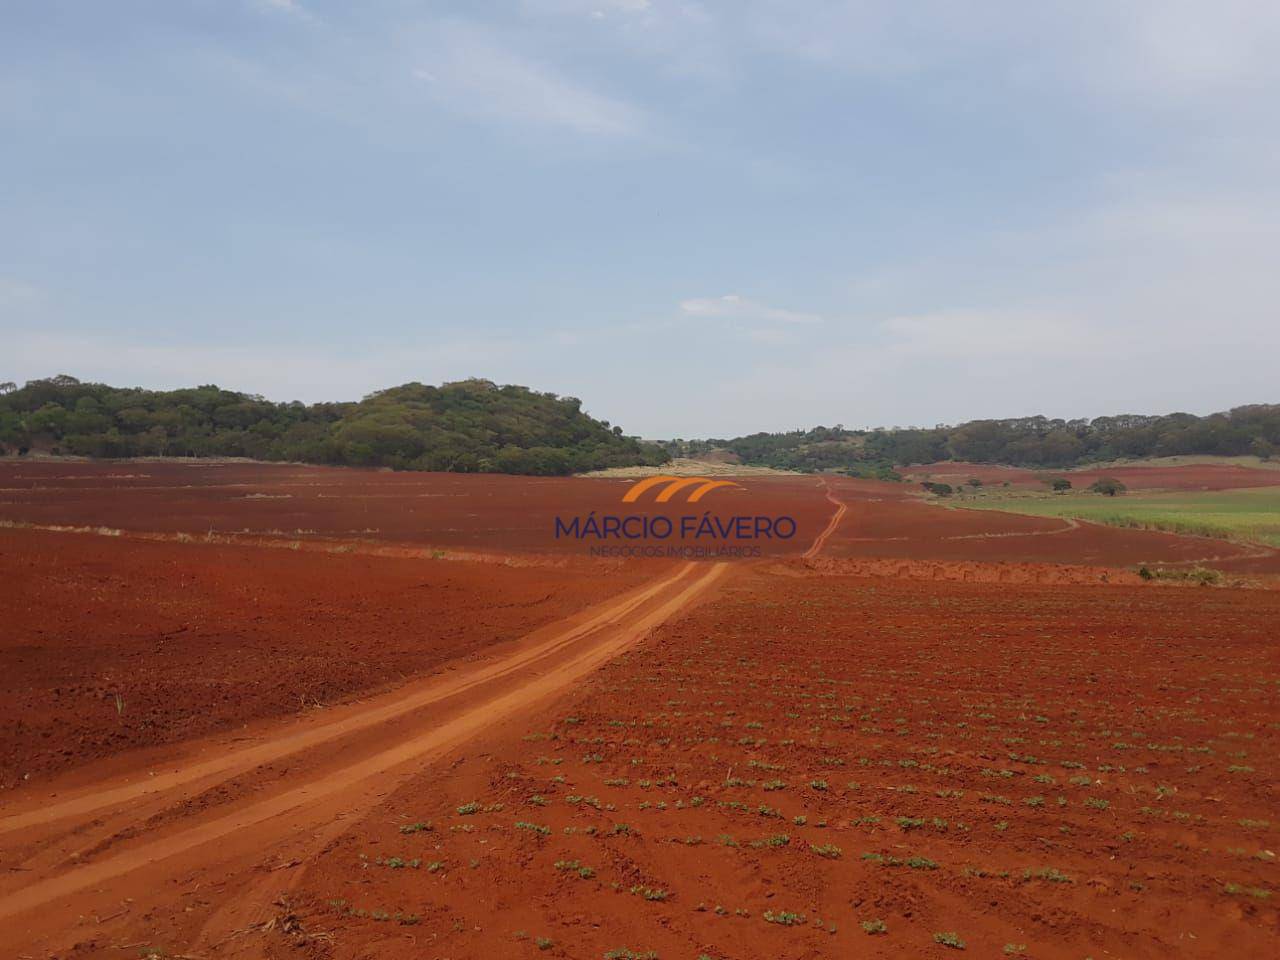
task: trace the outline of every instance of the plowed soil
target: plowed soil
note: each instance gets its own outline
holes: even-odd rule
[[[400,472],[255,463],[0,461],[0,519],[44,526],[54,525],[179,535],[302,542],[366,542],[497,553],[583,554],[587,543],[556,536],[556,518],[638,512],[671,515],[787,514],[796,520],[797,536],[764,545],[770,555],[799,554],[827,520],[831,509],[816,478],[743,477],[738,488],[716,490],[694,506],[677,498],[666,503],[654,502],[659,490],[633,506],[620,501],[635,480]],[[672,543],[693,542],[678,536]]]
[[[998,956],[1008,943],[1035,957],[1266,956],[1276,938],[1275,866],[1280,653],[1274,639],[1280,596],[1271,592],[972,586],[762,575],[739,577],[715,604],[704,606],[598,672],[584,690],[487,755],[468,754],[442,784],[425,778],[407,786],[316,860],[287,901],[303,932],[333,935],[338,956],[536,956],[539,937],[554,955],[596,958],[616,949],[664,957],[946,956],[933,935],[955,933],[975,956]],[[878,920],[888,933],[863,931]]]
[[[0,941],[17,957],[527,958],[807,958],[975,955],[1065,958],[1267,956],[1280,931],[1275,881],[1280,777],[1280,590],[1165,586],[1140,579],[1136,563],[1233,567],[1269,588],[1278,553],[1224,542],[1014,515],[955,510],[923,501],[909,485],[815,478],[749,478],[696,506],[714,513],[789,513],[799,534],[757,560],[706,563],[600,558],[551,534],[556,515],[617,512],[626,481],[403,474],[248,464],[0,463]]]
[[[315,710],[357,692],[377,689],[528,633],[644,580],[642,568],[592,567],[516,567],[202,544],[194,545],[0,528],[0,606],[5,612],[0,638],[0,787],[11,788],[29,778],[133,748],[175,742],[253,720]]]

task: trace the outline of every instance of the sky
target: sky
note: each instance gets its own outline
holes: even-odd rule
[[[0,0],[0,381],[64,374],[120,385],[162,388],[211,383],[280,400],[351,400],[392,384],[482,377],[581,398],[586,410],[647,438],[721,436],[813,426],[925,426],[988,417],[1203,412],[1280,399],[1280,4],[1272,0],[702,0],[529,0],[452,2],[285,0]]]

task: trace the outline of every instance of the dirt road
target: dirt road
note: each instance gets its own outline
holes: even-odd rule
[[[836,509],[825,528],[820,532],[806,552],[802,555],[802,559],[811,559],[817,557],[828,540],[838,527],[848,508],[846,503],[835,496],[825,478],[821,483],[825,490],[826,499],[836,507]]]
[[[47,952],[75,944],[121,944],[127,935],[146,936],[145,912],[162,901],[172,903],[198,891],[203,910],[214,915],[197,943],[214,944],[251,918],[277,884],[261,866],[273,860],[288,866],[331,841],[406,777],[481,733],[526,715],[690,605],[725,573],[726,566],[687,564],[637,589],[440,676],[411,683],[389,695],[286,724],[255,730],[248,745],[228,746],[228,737],[190,744],[180,754],[101,781],[85,782],[85,774],[65,778],[55,787],[0,809],[0,941]],[[257,873],[253,894],[243,884]]]

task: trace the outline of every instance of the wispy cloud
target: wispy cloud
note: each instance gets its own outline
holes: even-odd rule
[[[40,291],[32,285],[15,278],[0,276],[0,308],[8,309],[32,305],[40,298]]]
[[[586,16],[596,19],[602,19],[612,15],[634,15],[650,12],[654,6],[652,0],[523,0],[521,6],[530,13],[541,15],[571,15]]]
[[[572,129],[580,133],[614,136],[636,136],[648,125],[643,111],[628,102],[605,95],[571,79],[549,64],[520,54],[492,34],[476,26],[459,22],[446,22],[432,29],[412,74],[443,107],[473,116]]]
[[[964,309],[894,317],[879,325],[886,341],[878,348],[905,358],[936,358],[960,360],[965,358],[1016,357],[1028,362],[1053,357],[1062,358],[1094,350],[1098,345],[1085,332],[1080,322],[1070,316],[1029,310],[999,309],[980,310]]]
[[[1183,101],[1213,98],[1227,91],[1245,92],[1251,88],[1269,97],[1280,72],[1276,54],[1280,39],[1280,7],[1271,0],[1223,0],[1210,8],[1197,0],[1144,0],[1138,4],[1122,6],[1102,0],[1092,0],[1085,20],[1094,27],[1085,35],[1078,33],[1070,49],[1078,75],[1104,91]]]
[[[255,0],[257,6],[270,12],[280,13],[309,21],[314,20],[313,14],[298,0]]]
[[[775,307],[737,294],[728,294],[718,297],[692,298],[680,302],[680,310],[687,315],[701,317],[713,317],[739,321],[794,324],[808,324],[822,322],[822,317],[816,314]]]
[[[845,71],[900,78],[943,77],[981,61],[989,71],[1011,77],[1020,87],[1048,85],[1104,97],[1137,96],[1165,101],[1205,100],[1228,90],[1266,92],[1280,74],[1276,53],[1280,38],[1280,6],[1272,0],[1224,0],[1209,7],[1200,0],[1134,0],[1120,5],[1111,0],[1078,0],[1029,4],[1019,0],[992,0],[983,4],[956,4],[946,0],[920,0],[908,6],[883,0],[860,2],[821,0],[807,4],[802,16],[793,0],[749,0],[741,6],[741,19],[755,47]]]

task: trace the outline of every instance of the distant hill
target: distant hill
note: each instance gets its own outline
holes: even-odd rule
[[[667,462],[668,454],[582,412],[580,400],[477,379],[432,386],[412,382],[372,394],[358,402],[312,404],[271,402],[256,396],[205,386],[170,391],[118,388],[61,375],[23,385],[0,384],[0,453],[23,453],[29,450],[97,457],[174,456],[241,456],[255,459],[445,471],[552,475]]]
[[[1188,455],[1238,456],[1251,454],[1265,459],[1280,455],[1280,405],[1250,405],[1202,417],[1180,412],[1162,416],[1128,415],[1075,420],[1050,419],[1042,416],[1013,419],[972,421],[953,426],[897,429],[849,430],[840,425],[781,433],[759,433],[732,439],[678,440],[663,443],[672,457],[703,456],[718,452],[733,455],[746,464],[809,472],[836,470],[860,476],[896,478],[896,466],[951,460],[1042,468],[1062,468],[1112,460]]]

